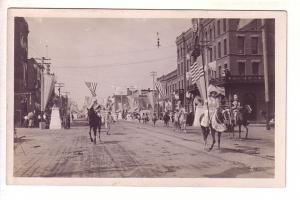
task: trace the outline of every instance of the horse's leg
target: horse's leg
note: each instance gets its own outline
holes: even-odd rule
[[[248,129],[247,125],[244,125],[244,126],[246,130],[246,135],[245,137],[247,140],[248,136]]]
[[[239,139],[241,139],[241,124],[238,125],[239,129]]]
[[[221,137],[221,132],[218,132],[218,148],[220,151],[220,147]]]
[[[215,130],[211,128],[210,127],[212,138],[213,140],[210,148],[209,149],[210,152],[212,150],[214,145],[216,141],[215,140]]]
[[[93,137],[92,139],[91,132],[92,126],[90,126],[89,133],[90,139],[92,143],[93,141]]]
[[[208,129],[205,127],[201,126],[202,133],[204,141],[204,150],[205,148],[207,144],[207,143]]]
[[[96,144],[96,138],[97,130],[97,126],[95,126],[93,127],[94,137],[94,144]]]

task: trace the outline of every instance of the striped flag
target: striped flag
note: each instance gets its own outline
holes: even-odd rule
[[[162,85],[160,81],[156,81],[155,84],[155,88],[158,90],[161,97],[164,97],[165,95]]]
[[[194,62],[194,63],[191,67],[190,74],[191,72],[191,79],[193,84],[197,82],[200,78],[200,77],[204,76],[204,71],[202,67],[199,67],[198,62]]]
[[[85,82],[86,85],[90,91],[93,97],[96,97],[96,93],[97,83],[95,82]]]

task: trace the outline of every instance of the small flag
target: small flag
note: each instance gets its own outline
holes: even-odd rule
[[[201,79],[199,78],[203,76],[204,76],[204,71],[202,67],[200,68],[197,62],[193,62],[195,63],[191,66],[191,70],[190,70],[192,82],[193,84],[197,82],[197,80]]]
[[[96,93],[97,83],[93,82],[85,82],[86,85],[90,91],[93,97],[96,97]]]

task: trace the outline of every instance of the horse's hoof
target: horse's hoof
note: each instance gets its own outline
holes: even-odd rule
[[[93,139],[91,137],[91,142],[93,142]]]

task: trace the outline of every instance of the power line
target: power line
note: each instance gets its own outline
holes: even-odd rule
[[[97,68],[114,67],[130,65],[140,64],[149,63],[157,62],[170,59],[171,58],[176,59],[176,57],[172,56],[168,57],[161,58],[148,60],[139,61],[127,63],[115,63],[104,65],[100,65],[84,66],[56,66],[56,69],[61,68],[71,68],[73,69],[80,68],[84,69],[89,68]]]
[[[80,58],[84,57],[87,58],[102,57],[117,56],[124,55],[135,54],[139,53],[138,54],[151,51],[155,51],[158,49],[154,48],[146,48],[148,49],[143,49],[128,51],[119,52],[115,53],[107,54],[100,54],[88,55],[80,57]],[[160,48],[165,48],[165,49],[177,46],[175,45],[171,44],[173,45],[163,46],[160,45]],[[74,56],[73,58],[69,57],[70,58],[64,57],[55,57],[55,59],[74,59]]]

